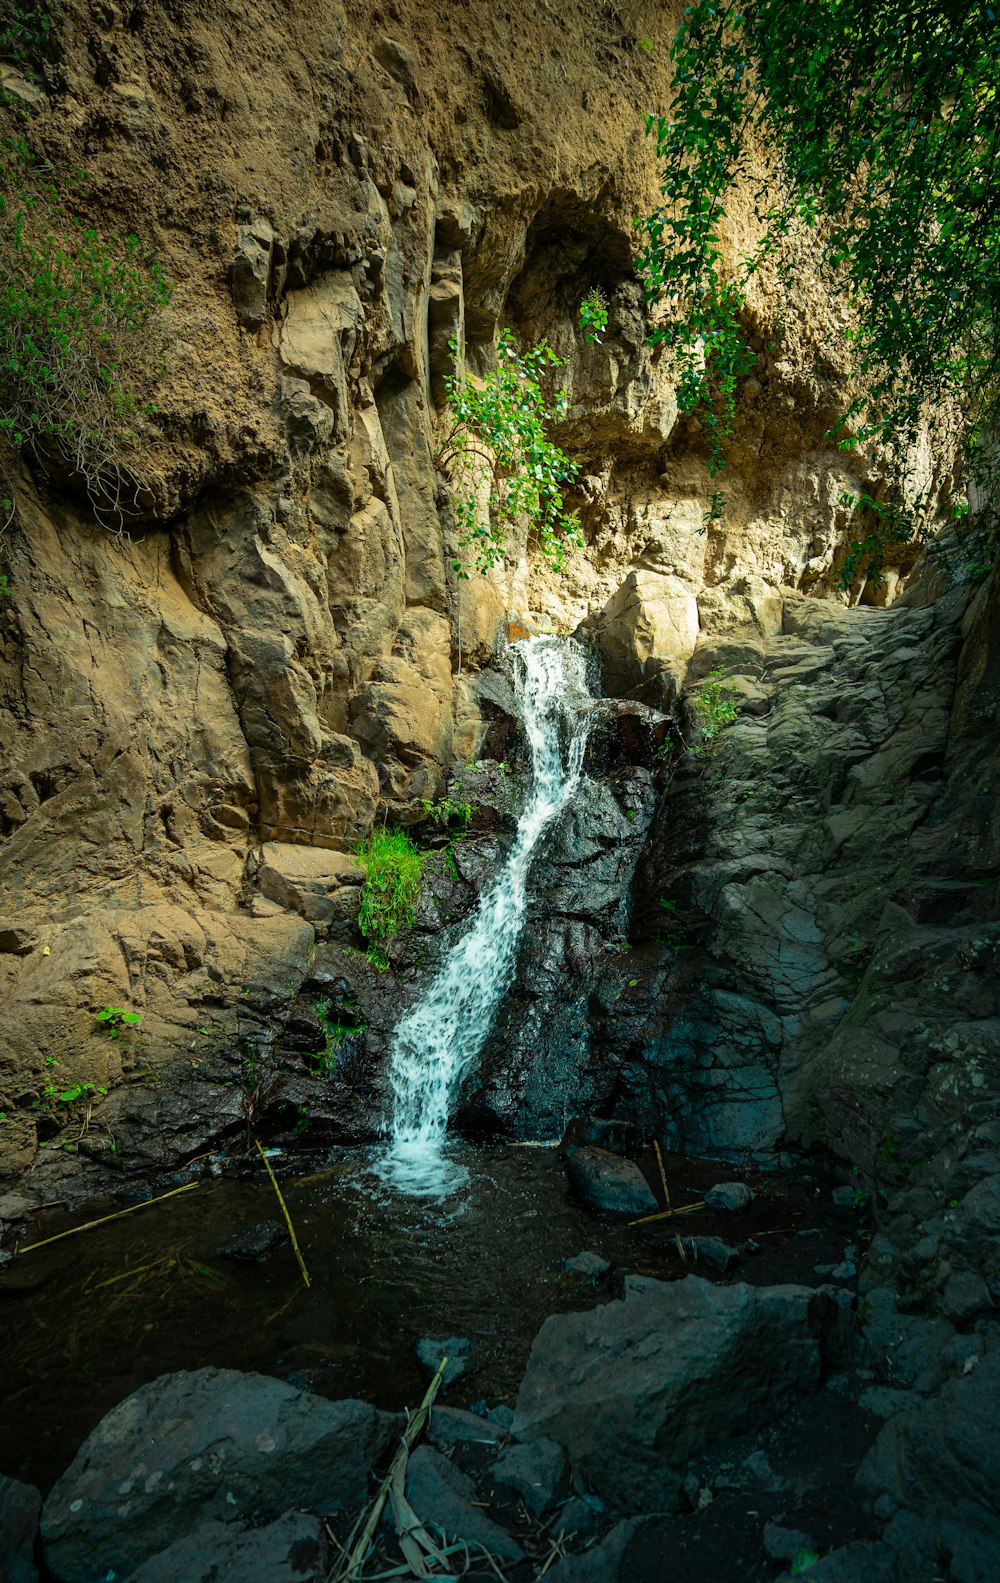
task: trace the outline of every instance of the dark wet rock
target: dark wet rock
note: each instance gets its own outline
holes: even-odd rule
[[[941,1303],[941,1312],[958,1325],[970,1322],[978,1313],[991,1309],[993,1305],[991,1294],[985,1280],[973,1270],[954,1271],[945,1282]]]
[[[673,1520],[665,1515],[651,1515],[624,1520],[615,1525],[600,1543],[579,1554],[573,1554],[558,1562],[545,1576],[552,1583],[664,1583],[664,1555],[668,1554]]]
[[[574,1496],[561,1507],[552,1525],[555,1533],[562,1531],[570,1541],[575,1535],[576,1540],[586,1539],[599,1532],[604,1525],[604,1505],[593,1497]]]
[[[301,1512],[290,1512],[273,1522],[257,1528],[216,1520],[203,1523],[139,1567],[130,1577],[130,1583],[216,1583],[230,1578],[239,1583],[321,1583],[326,1578],[329,1560],[329,1542],[321,1519]]]
[[[846,1185],[842,1185],[832,1190],[832,1200],[835,1206],[842,1208],[859,1208],[859,1189]]]
[[[30,1200],[20,1194],[7,1193],[0,1195],[0,1222],[11,1224],[29,1218],[33,1211],[33,1206]]]
[[[564,1261],[563,1270],[567,1274],[586,1278],[589,1282],[594,1283],[610,1270],[611,1266],[609,1261],[591,1252],[585,1251]]]
[[[504,1404],[500,1404],[489,1410],[486,1416],[489,1421],[499,1427],[505,1434],[509,1434],[512,1430],[515,1416],[514,1409]]]
[[[799,1552],[816,1549],[811,1536],[803,1531],[786,1528],[776,1523],[770,1522],[765,1525],[763,1532],[763,1545],[768,1556],[777,1561],[794,1561]]]
[[[567,1126],[560,1144],[560,1152],[564,1158],[569,1158],[580,1147],[596,1147],[611,1153],[632,1158],[638,1157],[644,1144],[639,1130],[627,1121],[582,1116],[574,1118]]]
[[[0,1475],[0,1575],[6,1583],[36,1583],[38,1575],[33,1556],[43,1498],[34,1486]]]
[[[421,1445],[409,1458],[405,1488],[407,1498],[419,1518],[440,1528],[449,1539],[462,1539],[482,1546],[496,1556],[512,1561],[520,1560],[523,1553],[515,1540],[471,1503],[478,1498],[475,1484],[448,1459],[426,1445]]]
[[[740,1252],[720,1238],[712,1236],[698,1236],[693,1238],[682,1239],[686,1252],[691,1259],[723,1275],[731,1274],[740,1264]]]
[[[715,1185],[705,1193],[705,1202],[708,1207],[734,1213],[746,1211],[754,1201],[755,1194],[746,1184],[739,1182],[726,1182]]]
[[[593,1209],[613,1214],[639,1215],[656,1212],[658,1202],[638,1166],[632,1161],[595,1147],[579,1147],[573,1151],[566,1162],[567,1175],[571,1186],[579,1198]]]
[[[283,1241],[287,1240],[287,1229],[276,1220],[267,1220],[238,1231],[217,1249],[218,1256],[241,1262],[259,1263],[265,1261]]]
[[[417,1342],[415,1350],[419,1363],[429,1379],[434,1377],[443,1359],[448,1358],[442,1381],[442,1388],[446,1389],[472,1371],[474,1367],[474,1345],[470,1339],[453,1336],[444,1338],[424,1337]]]
[[[833,1552],[809,1567],[806,1575],[820,1583],[915,1583],[921,1575],[929,1577],[934,1574],[909,1573],[904,1580],[897,1571],[897,1558],[891,1546],[878,1542],[873,1543],[863,1542],[848,1545]],[[779,1583],[791,1583],[792,1578],[804,1575],[788,1573]]]
[[[431,1443],[445,1452],[459,1446],[474,1444],[496,1447],[503,1445],[507,1437],[504,1428],[475,1413],[436,1405],[431,1411],[427,1434]]]
[[[646,1282],[627,1285],[625,1299],[588,1312],[550,1317],[535,1340],[518,1400],[514,1431],[524,1441],[546,1436],[567,1448],[572,1471],[616,1512],[680,1509],[684,1464],[714,1441],[768,1422],[802,1396],[819,1389],[822,1331],[837,1320],[830,1297],[799,1287],[750,1288],[744,1284],[721,1287],[693,1275],[675,1283]]]
[[[515,1444],[503,1451],[494,1464],[494,1475],[498,1484],[514,1490],[530,1515],[538,1518],[568,1492],[568,1471],[566,1453],[563,1447],[548,1439],[542,1438],[526,1444]]]
[[[303,1507],[327,1514],[357,1507],[366,1499],[370,1469],[387,1445],[393,1420],[364,1403],[350,1400],[330,1402],[257,1374],[209,1368],[161,1376],[120,1403],[97,1425],[44,1503],[42,1528],[47,1564],[58,1583],[91,1583],[113,1571],[124,1576],[205,1521],[261,1520]]]
[[[862,1486],[873,1494],[888,1494],[897,1505],[926,1517],[938,1516],[991,1535],[995,1544],[1000,1542],[1000,1437],[997,1433],[997,1403],[1000,1399],[1000,1351],[985,1355],[964,1376],[948,1381],[937,1394],[906,1412],[890,1418],[857,1475]]]

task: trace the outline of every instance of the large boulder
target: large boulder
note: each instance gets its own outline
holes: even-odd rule
[[[370,1467],[386,1446],[392,1420],[359,1400],[330,1402],[273,1379],[232,1370],[208,1369],[164,1375],[125,1399],[98,1424],[44,1504],[42,1527],[46,1562],[57,1583],[89,1583],[112,1574],[122,1583],[144,1562],[203,1523],[275,1518],[294,1509],[326,1514],[359,1506],[367,1497]]]
[[[637,1164],[633,1161],[600,1148],[583,1146],[575,1149],[566,1160],[567,1177],[574,1191],[589,1207],[607,1213],[639,1216],[656,1212],[659,1207],[656,1198]]]
[[[514,1434],[527,1442],[544,1436],[566,1447],[572,1468],[616,1514],[679,1508],[683,1465],[712,1442],[770,1421],[802,1394],[816,1390],[820,1381],[820,1333],[830,1311],[830,1295],[796,1286],[756,1288],[741,1284],[721,1288],[692,1275],[676,1283],[627,1279],[625,1299],[584,1313],[549,1317],[535,1340],[517,1403]]]
[[[647,571],[633,571],[602,610],[588,625],[587,636],[596,644],[603,663],[605,689],[610,695],[633,697],[656,708],[668,708],[673,703],[699,636],[698,604],[691,586],[676,576]]]

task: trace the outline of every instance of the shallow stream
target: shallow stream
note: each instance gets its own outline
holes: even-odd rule
[[[700,1215],[633,1228],[595,1215],[571,1197],[561,1160],[553,1148],[457,1146],[457,1162],[468,1174],[463,1188],[443,1204],[399,1194],[378,1174],[379,1155],[343,1152],[304,1175],[281,1178],[313,1284],[304,1290],[286,1236],[262,1264],[239,1264],[219,1253],[236,1231],[281,1216],[269,1182],[204,1178],[196,1189],[18,1257],[0,1279],[5,1384],[0,1412],[0,1471],[49,1488],[103,1414],[139,1386],[167,1371],[210,1365],[262,1371],[330,1397],[360,1396],[389,1409],[417,1403],[426,1384],[414,1347],[421,1337],[467,1336],[474,1344],[474,1370],[450,1390],[452,1404],[513,1402],[534,1336],[549,1313],[607,1302],[630,1271],[672,1278],[689,1272],[677,1253],[673,1229],[739,1237],[747,1251],[742,1278],[762,1282],[805,1277],[814,1264],[841,1257],[850,1219],[821,1208],[830,1198],[811,1178],[746,1177],[759,1197],[746,1216]],[[710,1183],[733,1176],[733,1167],[667,1158],[674,1203],[695,1202]],[[563,1261],[587,1249],[612,1261],[611,1273],[596,1286],[564,1272]],[[102,1212],[93,1204],[72,1219],[61,1211],[42,1214],[25,1241],[33,1243]]]

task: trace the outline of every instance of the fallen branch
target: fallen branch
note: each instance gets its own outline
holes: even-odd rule
[[[294,1253],[306,1288],[310,1287],[311,1283],[307,1268],[299,1247],[294,1227],[284,1198],[271,1165],[259,1140],[255,1140],[257,1148],[263,1160],[283,1214],[289,1234]]]
[[[627,1223],[629,1227],[700,1212],[706,1208],[705,1201],[697,1201],[696,1203],[676,1208],[663,1210],[640,1218]]]
[[[147,1200],[139,1204],[132,1205],[122,1210],[70,1229],[24,1247],[20,1247],[16,1250],[19,1256],[63,1239],[118,1219],[126,1215],[162,1202],[177,1195],[194,1189],[200,1186],[200,1182],[195,1181],[169,1191],[154,1199]]]

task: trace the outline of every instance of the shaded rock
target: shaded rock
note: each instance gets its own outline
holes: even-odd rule
[[[350,1400],[330,1402],[259,1375],[209,1368],[161,1376],[120,1403],[97,1425],[45,1502],[42,1527],[46,1561],[58,1583],[90,1583],[112,1571],[124,1576],[203,1522],[273,1517],[295,1508],[312,1507],[324,1514],[359,1506],[367,1496],[369,1470],[386,1445],[390,1420],[365,1403]]]
[[[487,1416],[488,1421],[498,1426],[506,1435],[510,1433],[513,1426],[515,1414],[512,1408],[504,1404],[500,1404],[488,1411]]]
[[[734,1213],[742,1212],[748,1209],[756,1197],[753,1192],[746,1184],[739,1182],[727,1182],[715,1185],[705,1193],[705,1203],[709,1208],[720,1209]]]
[[[0,1196],[0,1222],[9,1223],[29,1218],[33,1210],[32,1202],[19,1194],[7,1193]]]
[[[288,1237],[286,1228],[274,1220],[268,1220],[240,1230],[217,1249],[218,1256],[241,1262],[261,1263]]]
[[[1000,1397],[1000,1352],[985,1355],[967,1374],[949,1381],[934,1397],[890,1418],[858,1473],[858,1482],[871,1493],[890,1495],[896,1504],[926,1516],[938,1514],[990,1534],[1000,1543],[1000,1440],[996,1428],[996,1405]]]
[[[641,1288],[627,1287],[625,1299],[585,1313],[552,1316],[535,1339],[517,1404],[514,1433],[527,1441],[545,1436],[566,1447],[572,1469],[614,1512],[680,1508],[681,1469],[692,1456],[716,1440],[771,1420],[796,1398],[819,1387],[820,1333],[832,1314],[829,1299],[800,1287],[751,1288],[743,1284],[723,1288],[691,1275],[677,1283],[644,1282]]]
[[[451,1408],[435,1406],[431,1411],[427,1433],[429,1441],[442,1450],[450,1450],[459,1445],[480,1444],[495,1447],[503,1445],[507,1437],[505,1428],[476,1413]],[[514,1416],[510,1409],[501,1410],[510,1414],[511,1420]]]
[[[561,1153],[565,1159],[582,1146],[596,1147],[608,1152],[633,1158],[639,1154],[643,1145],[643,1140],[638,1128],[627,1121],[583,1116],[574,1118],[566,1127],[560,1146]]]
[[[595,1147],[578,1147],[566,1161],[567,1176],[574,1191],[589,1207],[606,1213],[635,1215],[656,1212],[657,1201],[640,1170],[634,1162]]]
[[[831,1196],[834,1205],[841,1208],[853,1208],[858,1207],[858,1194],[859,1190],[848,1185],[843,1185],[833,1189]]]
[[[473,1342],[467,1338],[453,1337],[442,1338],[424,1337],[419,1340],[415,1349],[418,1360],[429,1379],[434,1377],[443,1358],[448,1359],[442,1382],[444,1390],[471,1372],[474,1366],[473,1357]]]
[[[770,1521],[765,1526],[763,1532],[763,1543],[766,1553],[774,1560],[791,1562],[802,1550],[814,1550],[815,1547],[811,1536],[804,1532],[783,1527]]]
[[[515,1444],[503,1451],[494,1464],[494,1472],[497,1482],[516,1491],[527,1511],[535,1517],[540,1516],[565,1495],[567,1488],[567,1459],[563,1447],[550,1440],[543,1438],[524,1444]]]
[[[611,1265],[609,1261],[591,1252],[586,1251],[565,1260],[563,1266],[564,1272],[570,1275],[586,1277],[592,1284],[611,1269]]]
[[[478,1498],[474,1482],[446,1458],[427,1446],[419,1446],[409,1459],[405,1485],[406,1497],[419,1517],[441,1528],[449,1539],[463,1539],[482,1546],[497,1556],[513,1561],[521,1559],[523,1553],[515,1540],[470,1503]]]
[[[6,1583],[36,1583],[38,1574],[33,1557],[34,1548],[42,1505],[42,1498],[38,1490],[28,1484],[0,1475],[0,1574]]]
[[[674,1520],[664,1515],[652,1515],[625,1520],[616,1524],[599,1544],[581,1554],[568,1556],[554,1566],[545,1576],[554,1583],[664,1583],[664,1555],[668,1550]]]
[[[240,1524],[215,1520],[203,1523],[139,1567],[131,1576],[130,1583],[231,1583],[319,1583],[326,1578],[329,1559],[329,1542],[320,1518],[300,1512],[291,1512],[260,1528],[247,1528]]]
[[[968,1323],[978,1313],[993,1306],[989,1288],[981,1276],[970,1270],[952,1272],[946,1281],[942,1297],[941,1310],[944,1315],[958,1324]]]
[[[740,1255],[738,1250],[720,1238],[708,1235],[683,1239],[685,1248],[691,1258],[724,1275],[732,1273],[740,1264]]]
[[[863,1583],[902,1583],[897,1569],[895,1552],[889,1545],[878,1542],[872,1543],[863,1542],[848,1545],[830,1554],[808,1568],[808,1576],[820,1583]],[[789,1583],[793,1577],[801,1574],[788,1574]],[[908,1574],[915,1583],[916,1574]]]
[[[560,1510],[555,1520],[554,1527],[555,1532],[563,1531],[569,1539],[584,1539],[596,1534],[603,1526],[603,1504],[594,1498],[576,1496],[567,1501]]]

